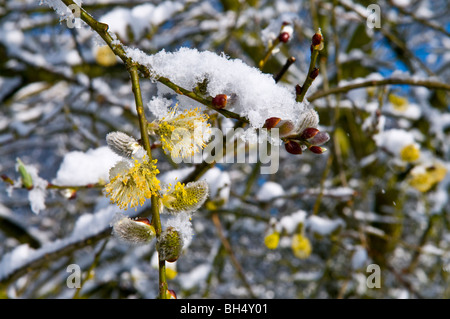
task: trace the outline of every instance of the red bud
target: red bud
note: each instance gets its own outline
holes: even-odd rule
[[[302,93],[303,88],[302,87],[301,85],[297,84],[295,87],[296,95],[301,95]]]
[[[227,95],[223,94],[218,94],[220,95],[216,95],[212,100],[212,104],[217,108],[221,109],[225,107],[227,103]]]
[[[315,79],[319,74],[319,70],[318,68],[314,68],[309,75],[309,76],[311,79]]]
[[[321,41],[322,43],[322,38],[323,38],[321,34],[317,33],[315,33],[312,38],[312,45],[315,46],[320,45]]]
[[[281,42],[286,43],[289,41],[290,35],[288,32],[283,32],[279,34],[279,37],[278,37]]]
[[[170,295],[170,299],[177,299],[177,296],[174,290],[169,289],[168,291],[167,289],[167,294],[168,294]]]
[[[277,126],[279,129],[279,136],[281,137],[285,137],[293,134],[293,130],[295,129],[295,126],[293,122],[289,120],[281,120],[280,123],[279,122]]]
[[[285,148],[288,153],[298,155],[298,154],[302,154],[302,149],[299,143],[293,141],[289,141],[285,144]]]
[[[263,127],[263,128],[267,128],[269,130],[275,127],[281,120],[281,119],[276,117],[272,117],[267,119],[266,119],[265,123]]]
[[[150,226],[151,226],[151,224],[148,218],[143,217],[139,217],[134,220],[137,222],[141,222]]]
[[[308,149],[312,152],[316,154],[320,154],[324,153],[327,149],[319,146],[312,146]]]
[[[317,128],[309,127],[311,128],[307,128],[301,133],[300,138],[304,140],[307,140],[315,136],[319,131]]]

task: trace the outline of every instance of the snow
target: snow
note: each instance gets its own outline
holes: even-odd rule
[[[295,92],[275,83],[272,75],[262,73],[259,69],[250,66],[238,59],[230,59],[225,56],[207,51],[200,51],[184,47],[174,52],[167,52],[163,50],[154,55],[149,55],[138,49],[126,48],[127,55],[137,62],[145,66],[152,72],[152,76],[155,80],[159,77],[169,78],[172,82],[188,90],[192,90],[200,83],[207,79],[206,94],[213,97],[219,94],[223,94],[236,97],[227,105],[227,109],[249,119],[251,126],[255,128],[261,128],[267,118],[276,117],[297,122],[301,113],[305,110],[305,106],[295,101]],[[166,94],[171,92],[179,103],[180,109],[198,107],[205,109],[204,106],[184,96],[176,95],[173,91],[165,90],[158,86],[158,98],[167,98]],[[152,104],[165,105],[168,101],[161,101],[157,102],[154,97]]]
[[[392,1],[394,5],[401,7],[407,7],[411,4],[411,0],[394,0]]]
[[[181,285],[183,290],[189,290],[205,282],[211,270],[211,264],[209,263],[205,263],[199,265],[194,268],[188,273],[183,273],[178,275],[178,280]]]
[[[135,39],[140,39],[146,31],[150,30],[152,26],[156,26],[161,24],[170,18],[175,13],[183,9],[183,4],[179,2],[166,1],[156,6],[149,3],[138,5],[130,9],[124,8],[117,8],[107,13],[98,20],[109,25],[109,32],[118,34],[121,39],[128,39],[127,26],[130,26]]]
[[[275,198],[281,196],[285,194],[283,187],[279,184],[275,182],[270,181],[266,181],[261,187],[258,191],[256,195],[257,199],[263,202],[269,202],[273,200]],[[281,199],[277,199],[274,204],[275,206],[281,205],[284,201]]]
[[[213,167],[204,174],[201,179],[206,181],[209,185],[210,193],[210,199],[220,198],[226,201],[228,201],[230,193],[231,183],[231,179],[229,173],[225,171],[223,171],[216,167]]]
[[[307,214],[305,211],[301,210],[298,211],[293,213],[286,216],[283,216],[277,224],[276,226],[278,231],[280,232],[284,230],[289,234],[293,234],[297,229],[298,224],[304,224]]]
[[[68,246],[92,237],[110,227],[110,223],[117,210],[116,205],[109,205],[93,214],[82,214],[76,223],[73,232],[66,238],[47,243],[37,250],[31,248],[26,244],[18,246],[13,250],[5,254],[0,261],[0,281],[18,269],[34,261],[42,258],[46,255],[62,249]]]
[[[190,219],[192,215],[184,212],[181,212],[170,218],[166,221],[164,226],[167,228],[172,227],[178,231],[181,235],[181,237],[183,241],[183,248],[188,247],[192,239],[192,237],[194,233]]]
[[[366,264],[368,260],[368,254],[367,250],[363,247],[361,246],[357,246],[352,256],[351,263],[353,269],[359,269],[363,268]]]
[[[297,19],[298,19],[298,15],[292,12],[285,12],[275,19],[272,19],[266,28],[264,28],[261,32],[261,39],[266,46],[277,38],[284,22],[288,23],[292,26]]]
[[[0,262],[0,279],[5,278],[13,269],[20,268],[20,266],[24,264],[28,261],[29,257],[35,253],[35,250],[29,247],[28,244],[23,244],[18,246],[11,252],[4,255]]]
[[[341,227],[345,226],[345,222],[341,219],[340,218],[332,220],[330,219],[314,215],[312,215],[307,219],[305,224],[306,228],[310,230],[314,233],[322,236],[326,236],[329,235],[335,231],[340,227]]]
[[[414,103],[409,103],[406,108],[405,110],[399,110],[395,108],[392,103],[386,103],[383,108],[384,109],[389,113],[395,116],[403,117],[410,120],[418,120],[422,114],[422,112],[420,106]]]
[[[402,129],[389,129],[374,135],[374,139],[378,147],[384,148],[389,152],[394,155],[398,156],[401,150],[406,146],[412,144],[416,144],[414,136],[411,132],[406,131]]]
[[[174,185],[178,182],[180,182],[185,178],[191,173],[194,171],[194,167],[188,167],[180,169],[172,170],[165,172],[161,173],[158,177],[162,184],[170,184]]]
[[[33,188],[28,191],[28,198],[30,205],[31,209],[35,214],[39,214],[40,211],[46,208],[45,202],[45,198],[47,193],[48,182],[40,177],[39,178],[38,172],[38,168],[32,165],[24,165],[25,169],[31,177],[32,181]],[[18,164],[16,164],[16,170],[18,170]]]
[[[44,4],[55,10],[56,13],[61,16],[60,20],[62,20],[66,19],[71,16],[72,12],[68,8],[61,0],[40,0],[40,5]],[[79,6],[83,5],[81,0],[74,0],[75,1],[73,2]]]
[[[6,96],[13,90],[18,86],[19,86],[21,82],[21,78],[17,76],[15,77],[1,77],[0,75],[0,101],[3,101],[4,97]],[[2,130],[3,129],[1,123],[0,126],[0,130]],[[4,120],[2,119],[0,119],[0,120]]]
[[[81,186],[109,181],[109,169],[113,167],[115,163],[123,159],[105,146],[94,149],[90,149],[86,152],[74,151],[66,154],[52,183],[56,185],[62,185]]]

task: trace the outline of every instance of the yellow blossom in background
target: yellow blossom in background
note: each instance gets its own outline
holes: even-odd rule
[[[447,170],[445,166],[440,163],[437,163],[433,165],[428,167],[427,166],[427,171],[432,177],[436,183],[438,183],[442,181],[445,177],[447,173]]]
[[[276,249],[278,246],[280,238],[280,233],[278,232],[272,232],[272,233],[267,235],[264,239],[264,243],[268,249]]]
[[[209,117],[198,108],[187,110],[181,113],[177,114],[177,107],[161,120],[149,124],[149,133],[159,135],[161,141],[162,147],[166,154],[170,154],[174,158],[180,157],[185,158],[189,157],[202,150],[206,145],[209,140],[211,133],[210,125],[207,121]]]
[[[408,181],[410,186],[422,192],[426,192],[431,189],[434,185],[438,183],[444,179],[447,172],[446,168],[440,163],[437,163],[433,165],[423,166],[417,166],[412,169],[410,173],[410,176]]]
[[[167,192],[162,198],[162,203],[166,209],[173,213],[183,212],[182,211],[190,213],[200,208],[207,198],[209,193],[209,186],[207,182],[203,181],[198,181],[196,182],[192,182],[185,185],[179,182],[178,182],[173,189],[170,185]]]
[[[409,103],[407,98],[398,96],[390,93],[388,98],[394,110],[402,112],[406,111],[408,109],[408,105]]]
[[[421,172],[419,173],[413,173],[409,181],[409,185],[418,190],[421,192],[425,192],[429,190],[434,184],[432,176],[426,172]]]
[[[309,257],[312,251],[312,249],[310,241],[305,237],[301,234],[294,234],[292,238],[291,244],[291,248],[293,252],[296,257],[301,259],[305,259]]]
[[[96,62],[100,65],[107,67],[115,65],[117,62],[117,58],[116,56],[109,46],[105,45],[98,48],[95,55]]]
[[[406,162],[413,162],[419,159],[420,155],[420,151],[419,147],[415,144],[409,144],[407,145],[401,149],[400,154],[401,159]]]
[[[155,177],[159,172],[156,166],[157,159],[150,162],[145,157],[142,161],[134,160],[134,165],[129,161],[122,161],[116,164],[110,171],[110,181],[105,187],[106,196],[110,198],[111,202],[115,203],[121,208],[134,207],[138,205],[143,205],[146,199],[150,198],[152,194],[156,194],[160,189],[160,181]]]
[[[178,273],[176,269],[171,267],[168,267],[168,265],[174,264],[172,263],[168,263],[166,266],[166,277],[169,281],[170,280],[174,279],[177,275]]]

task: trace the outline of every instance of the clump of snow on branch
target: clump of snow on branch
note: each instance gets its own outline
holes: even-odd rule
[[[61,250],[70,245],[75,244],[109,229],[109,223],[116,211],[116,208],[113,204],[100,209],[93,214],[83,214],[77,221],[71,234],[67,238],[46,243],[39,249],[32,249],[26,244],[18,246],[13,250],[4,255],[0,262],[0,280],[1,280],[7,277],[18,269],[27,265],[38,259],[43,258],[46,254],[50,254]]]
[[[149,55],[138,49],[126,48],[127,55],[137,62],[147,67],[152,73],[152,78],[164,77],[169,79],[174,83],[188,90],[192,90],[204,81],[207,83],[206,94],[213,97],[219,94],[225,94],[231,97],[227,109],[249,119],[252,128],[261,128],[267,118],[277,117],[295,122],[299,120],[299,116],[305,109],[304,104],[295,101],[295,92],[281,85],[277,85],[271,75],[265,74],[258,69],[250,66],[238,59],[230,59],[223,55],[218,55],[212,52],[186,48],[182,48],[175,52],[167,52],[163,50],[154,55]],[[204,107],[204,106],[184,96],[175,96],[181,107]],[[169,91],[163,90],[158,86],[158,98],[164,98]],[[159,102],[160,105],[165,106],[166,102]],[[157,103],[154,97],[153,103]]]
[[[86,152],[74,151],[66,154],[57,173],[56,177],[52,182],[53,184],[60,185],[83,186],[81,185],[93,184],[101,182],[105,182],[109,180],[109,169],[114,166],[114,164],[122,159],[107,147],[105,146],[95,149],[91,149]]]
[[[285,12],[275,19],[270,20],[268,26],[261,31],[261,39],[266,46],[270,46],[273,42],[278,36],[282,28],[283,24],[288,24],[292,26],[296,21],[299,16],[292,12]],[[277,51],[273,51],[275,54],[278,50],[277,48]]]

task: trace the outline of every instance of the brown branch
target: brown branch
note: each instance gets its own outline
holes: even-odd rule
[[[307,98],[310,102],[323,97],[334,94],[344,93],[354,89],[374,86],[393,85],[397,84],[404,85],[419,86],[423,86],[432,89],[440,89],[450,91],[450,85],[441,82],[426,80],[403,79],[397,78],[388,78],[381,80],[371,80],[367,81],[334,88],[324,91],[319,91],[311,95]]]
[[[224,236],[222,225],[221,223],[217,212],[212,213],[212,219],[215,226],[218,232],[218,234],[223,245],[225,249],[229,255],[234,266],[239,276],[243,282],[252,298],[256,298],[254,294],[250,285],[247,280],[244,272],[242,268],[242,267],[237,259],[229,242],[225,235]]]

